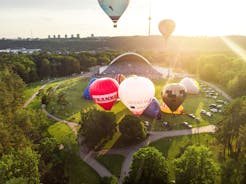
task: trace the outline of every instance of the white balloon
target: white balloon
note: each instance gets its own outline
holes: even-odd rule
[[[200,90],[199,91],[199,86],[197,86],[194,80],[190,78],[186,77],[182,79],[179,83],[183,85],[186,89],[188,94],[199,94]]]
[[[119,97],[120,99],[128,109],[136,115],[141,115],[151,102],[154,97],[155,93],[155,89],[154,85],[151,80],[147,79],[149,78],[134,76],[136,77],[131,77],[126,79],[120,84],[119,89]]]

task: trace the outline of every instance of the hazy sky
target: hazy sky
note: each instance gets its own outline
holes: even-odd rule
[[[110,36],[133,35],[147,35],[148,29],[149,4],[150,0],[131,0],[129,6],[121,18],[118,23],[118,28],[114,29],[111,21],[101,9],[97,0],[0,0],[0,37],[12,38],[23,37],[39,37],[43,38],[49,35],[60,34],[61,36],[75,34],[79,33],[83,37],[89,36],[92,32],[97,36]],[[160,34],[158,30],[158,24],[161,19],[173,19],[176,23],[176,29],[173,35],[207,35],[211,36],[220,35],[230,35],[234,34],[246,35],[246,0],[151,0],[151,11],[152,17],[151,30],[151,34]]]

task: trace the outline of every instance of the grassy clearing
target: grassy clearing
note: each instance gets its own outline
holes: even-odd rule
[[[78,155],[78,147],[76,140],[76,136],[72,130],[66,125],[64,123],[58,122],[48,127],[48,132],[56,139],[59,144],[64,144],[64,146],[68,145],[69,146],[74,145],[76,149],[70,149],[71,151],[71,156],[69,159],[69,163],[68,161],[65,165],[67,174],[69,177],[69,184],[79,184],[83,183],[88,184],[99,184],[100,182],[100,178],[96,172],[81,159]]]
[[[28,100],[37,90],[38,92],[38,89],[45,83],[43,82],[34,82],[36,83],[32,83],[28,84],[24,92],[24,97],[25,95],[24,101]]]
[[[124,160],[124,157],[120,155],[100,155],[95,158],[111,172],[111,173],[117,177],[121,176],[120,175],[121,169],[122,164]]]
[[[79,156],[75,156],[73,155],[70,160],[70,163],[67,164],[67,173],[70,178],[69,183],[70,184],[100,184],[100,176],[89,166],[83,161],[81,159]]]
[[[213,159],[217,161],[219,164],[220,158],[220,153],[222,149],[223,148],[220,148],[216,142],[214,135],[210,134],[202,134],[198,135],[195,135],[183,136],[171,138],[164,138],[150,144],[150,146],[152,146],[156,148],[161,151],[168,160],[168,165],[170,169],[170,177],[173,181],[175,179],[174,170],[173,160],[181,155],[186,147],[190,145],[204,145],[208,147],[212,151],[213,155]]]
[[[48,128],[48,132],[56,139],[59,144],[64,144],[69,143],[73,144],[77,142],[76,141],[77,138],[73,131],[65,124],[61,122],[58,122],[52,125]]]

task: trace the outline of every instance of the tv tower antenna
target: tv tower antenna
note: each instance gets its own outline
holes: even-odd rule
[[[148,36],[150,36],[151,32],[151,0],[149,0],[149,14],[148,21],[149,19],[148,32]]]

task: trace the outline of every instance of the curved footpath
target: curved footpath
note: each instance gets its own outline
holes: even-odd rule
[[[151,132],[153,131],[147,132],[150,134],[148,138],[143,142],[135,146],[128,149],[128,155],[126,156],[121,169],[121,173],[119,183],[122,183],[125,176],[127,176],[130,169],[130,165],[133,159],[133,155],[136,151],[142,147],[149,145],[152,142],[154,142],[162,138],[169,137],[173,137],[187,135],[203,133],[214,133],[216,129],[217,128],[213,125],[209,125],[209,126],[200,127],[196,128],[188,129],[181,130],[165,131]]]
[[[38,94],[40,90],[44,89],[48,84],[56,80],[51,80],[53,81],[50,81],[41,86],[31,97],[27,100],[23,106],[23,108],[25,108],[35,99]]]

